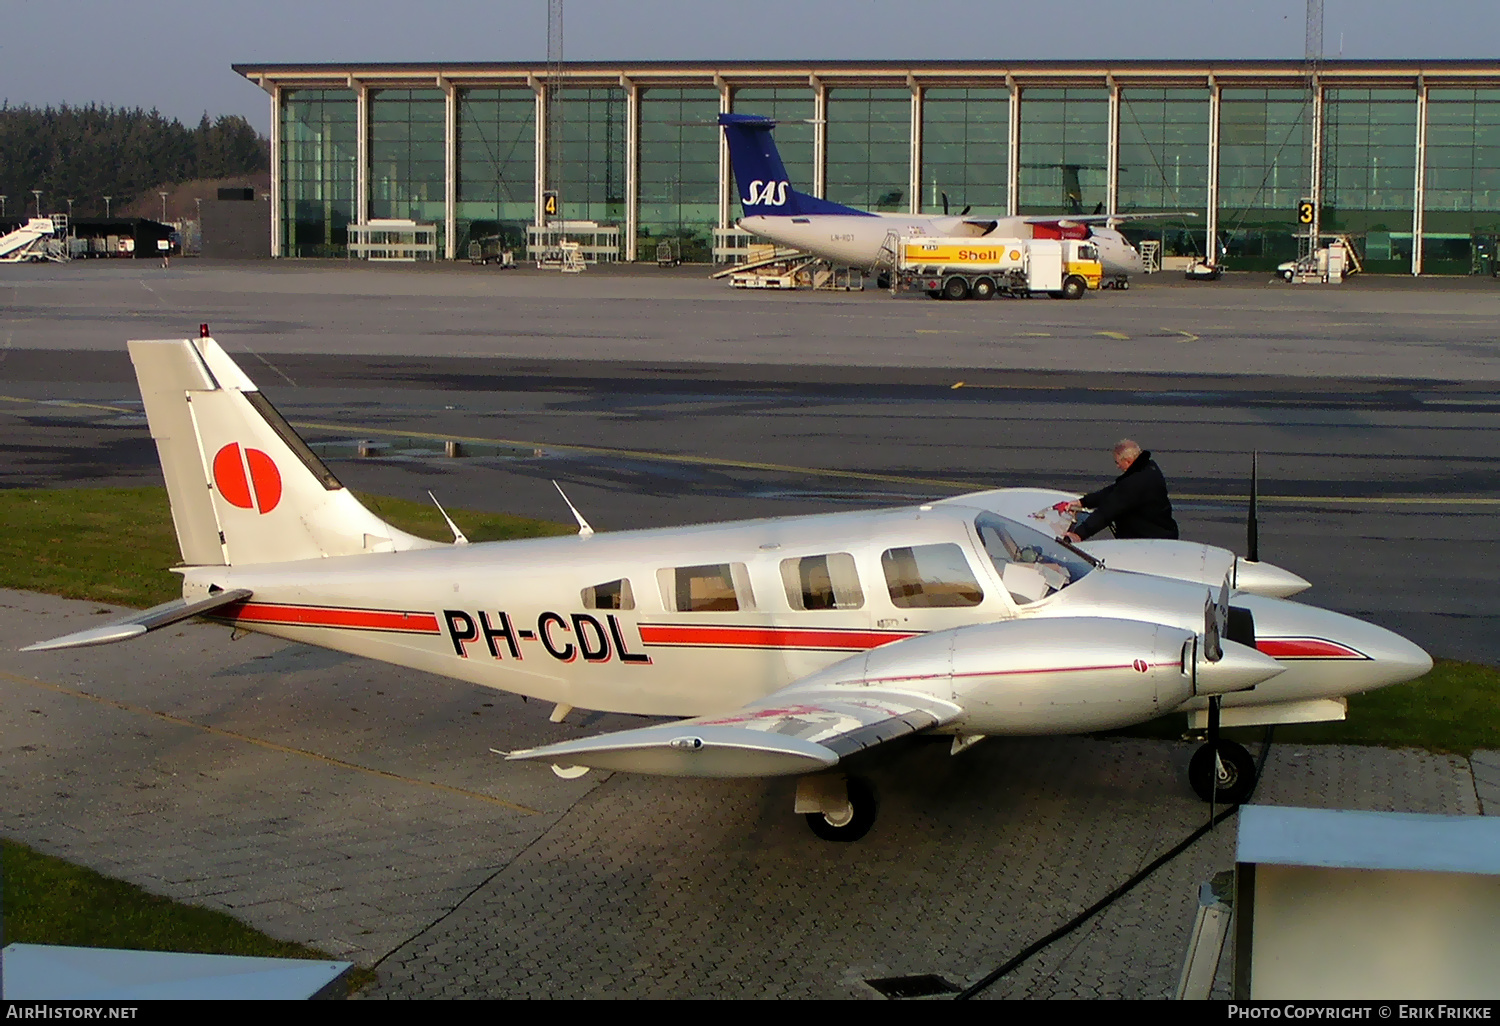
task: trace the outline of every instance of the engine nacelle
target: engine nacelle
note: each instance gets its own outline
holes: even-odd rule
[[[1104,618],[1078,618],[1000,623],[956,631],[953,662],[954,701],[965,709],[964,730],[988,734],[1031,734],[1072,733],[1115,728],[1148,720],[1174,709],[1193,694],[1192,664],[1184,665],[1183,651],[1195,638],[1191,631],[1164,625]]]
[[[831,684],[931,694],[962,706],[965,716],[955,725],[965,732],[991,734],[1058,734],[1110,729],[1138,723],[1175,710],[1194,695],[1247,689],[1285,669],[1277,661],[1235,642],[1223,642],[1223,658],[1210,665],[1194,632],[1166,625],[1118,619],[1116,618],[1032,618],[948,629],[884,646],[831,667],[805,682],[809,687]]]

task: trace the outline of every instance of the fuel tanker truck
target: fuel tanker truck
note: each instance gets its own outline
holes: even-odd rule
[[[994,239],[923,237],[903,237],[897,241],[895,267],[891,279],[891,291],[922,291],[934,299],[989,299],[997,295],[1023,298],[1040,295],[1069,299],[1080,299],[1087,290],[1100,288],[1103,271],[1097,246],[1088,240],[1056,239]]]

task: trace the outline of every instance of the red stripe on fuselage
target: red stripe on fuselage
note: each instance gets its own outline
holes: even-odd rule
[[[1327,659],[1362,660],[1370,658],[1365,654],[1340,643],[1318,638],[1259,638],[1255,645],[1259,652],[1277,659]]]
[[[914,636],[919,632],[851,630],[747,626],[640,624],[639,631],[644,644],[661,645],[731,648],[807,649],[862,651]]]
[[[427,634],[441,634],[437,618],[433,613],[421,612],[276,604],[247,602],[225,607],[225,611],[216,615],[224,619],[242,623],[290,626],[307,626]]]

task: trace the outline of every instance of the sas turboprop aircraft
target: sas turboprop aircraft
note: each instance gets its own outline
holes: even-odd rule
[[[582,527],[576,536],[477,544],[428,542],[386,524],[357,502],[213,339],[129,343],[152,435],[157,444],[182,554],[183,599],[30,649],[64,648],[120,641],[200,614],[248,630],[397,664],[555,703],[554,722],[577,708],[676,718],[671,722],[512,752],[507,758],[549,764],[564,777],[597,769],[701,777],[798,776],[795,807],[820,837],[851,841],[868,831],[876,812],[869,786],[845,776],[851,760],[906,734],[948,735],[955,754],[988,735],[1065,734],[1118,728],[1179,711],[1210,733],[1192,761],[1191,781],[1205,800],[1238,801],[1254,783],[1255,765],[1242,747],[1217,737],[1218,726],[1343,718],[1347,695],[1416,678],[1432,666],[1427,653],[1395,634],[1352,617],[1284,600],[1308,583],[1286,571],[1195,542],[1114,540],[1073,548],[1030,524],[1073,495],[1038,489],[1002,489],[898,508],[605,533]]]
[[[1079,214],[1000,217],[955,215],[872,213],[801,193],[792,187],[771,133],[776,121],[756,115],[721,113],[718,120],[724,131],[744,215],[737,224],[748,232],[842,265],[870,270],[878,269],[890,233],[900,236],[1089,239],[1097,244],[1107,286],[1128,288],[1129,276],[1144,272],[1141,253],[1113,226],[1122,221],[1184,216],[1176,212],[1083,215]]]

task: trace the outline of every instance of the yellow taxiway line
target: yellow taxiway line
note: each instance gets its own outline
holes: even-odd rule
[[[924,486],[967,492],[975,490],[973,483],[931,478],[838,470],[834,469],[616,448],[438,433],[405,429],[389,429],[327,422],[293,421],[292,426],[299,429],[501,446],[511,448],[568,452],[687,465],[781,473],[798,476]],[[1259,494],[1258,502],[1291,505],[1419,506],[1458,506],[1479,507],[1500,506],[1500,497],[1394,496],[1308,496]],[[109,405],[66,401],[44,401],[0,396],[0,401],[18,402],[97,409],[133,415],[141,411]],[[1173,497],[1182,501],[1225,502],[1247,502],[1250,496],[1237,494],[1177,494]],[[1065,386],[974,385],[960,380],[949,388],[1019,388],[1058,389]],[[1132,391],[1137,389],[1106,386],[1088,386],[1087,391]]]

